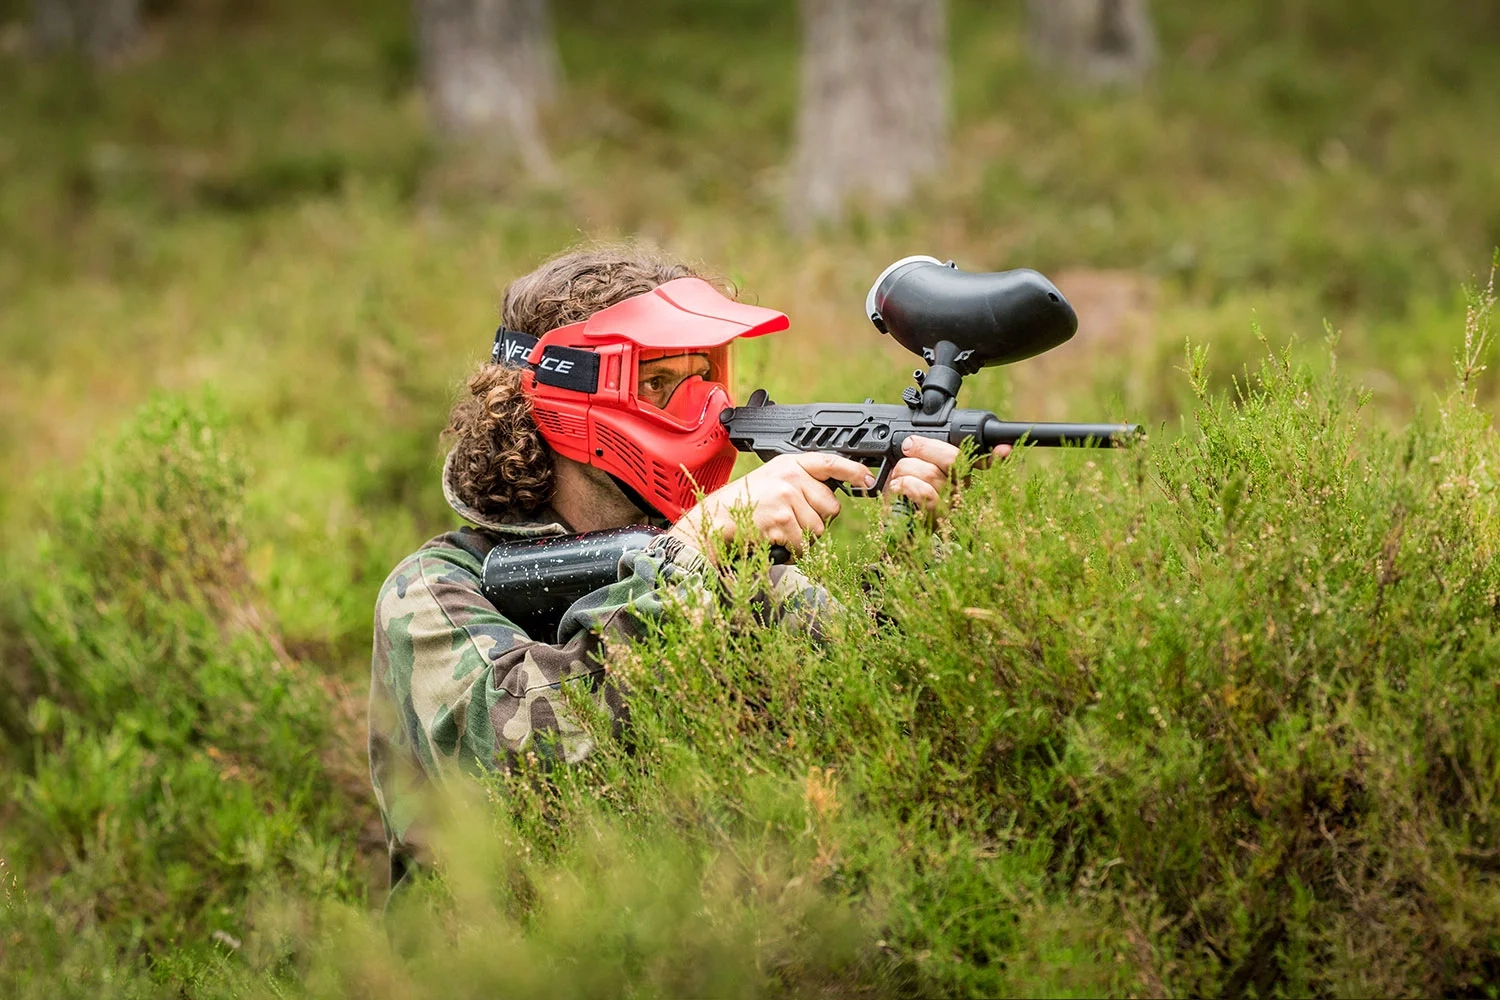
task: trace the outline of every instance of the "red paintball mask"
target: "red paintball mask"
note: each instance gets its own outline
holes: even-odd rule
[[[674,521],[695,504],[697,491],[711,492],[728,483],[736,455],[719,418],[733,404],[729,346],[735,340],[784,330],[790,325],[784,313],[732,301],[704,280],[685,276],[596,312],[587,321],[553,329],[539,339],[503,328],[497,332],[492,362],[526,367],[521,382],[542,437],[559,454],[607,471],[638,506]]]

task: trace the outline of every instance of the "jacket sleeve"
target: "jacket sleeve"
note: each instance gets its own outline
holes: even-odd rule
[[[823,642],[825,626],[837,605],[824,588],[812,582],[793,564],[770,565],[765,577],[756,583],[751,596],[749,611],[754,624],[761,627],[774,625],[783,629],[807,633],[817,642]],[[671,565],[688,568],[701,583],[700,591],[706,599],[718,577],[701,554],[670,535],[659,536],[644,552],[626,552],[621,563],[621,577],[626,578],[632,575],[656,576],[649,564],[664,557]],[[731,620],[730,626],[743,627],[749,622]]]

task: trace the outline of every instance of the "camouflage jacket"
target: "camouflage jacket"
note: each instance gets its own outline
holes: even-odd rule
[[[456,511],[481,529],[466,527],[432,539],[397,565],[380,589],[375,611],[369,726],[369,769],[389,848],[393,889],[428,858],[422,805],[426,788],[464,770],[507,769],[532,756],[545,760],[575,762],[591,750],[590,739],[567,705],[571,697],[585,697],[618,724],[627,717],[626,701],[607,673],[604,645],[632,640],[663,613],[665,595],[674,590],[685,597],[704,593],[713,576],[701,555],[663,535],[644,550],[627,552],[620,562],[618,582],[582,597],[563,614],[555,644],[527,635],[481,594],[482,565],[490,549],[502,539],[566,533],[567,527],[549,510],[530,518],[490,519],[463,504],[452,492],[446,468],[443,491]],[[778,567],[770,588],[773,615],[807,626],[815,623],[828,598],[791,567]],[[803,613],[786,616],[795,605]]]

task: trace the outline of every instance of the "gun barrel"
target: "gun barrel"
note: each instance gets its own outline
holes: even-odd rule
[[[1128,424],[1055,423],[1034,423],[1003,421],[993,416],[983,420],[980,436],[984,451],[1001,444],[1014,444],[1023,439],[1029,444],[1042,447],[1081,446],[1104,447],[1120,447],[1141,433],[1140,425]]]

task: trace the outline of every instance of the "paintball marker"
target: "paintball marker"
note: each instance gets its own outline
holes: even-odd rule
[[[1027,443],[1039,446],[1121,446],[1140,432],[1137,425],[1008,422],[987,411],[956,408],[956,398],[964,377],[986,367],[1010,363],[1040,354],[1068,340],[1077,329],[1077,315],[1056,287],[1041,274],[1028,268],[996,273],[968,273],[928,256],[913,256],[897,261],[883,271],[867,294],[865,310],[875,327],[927,362],[928,369],[913,372],[917,384],[904,390],[901,404],[846,403],[773,404],[764,390],[756,390],[744,405],[724,411],[721,418],[735,447],[766,459],[793,452],[828,451],[860,462],[875,470],[876,484],[868,490],[849,488],[853,496],[878,495],[902,452],[903,441],[910,436],[934,437],[959,446],[972,440],[982,454],[1001,444]]]
[[[875,469],[876,483],[869,489],[846,487],[853,496],[879,495],[900,456],[905,438],[912,436],[934,437],[961,446],[971,440],[982,454],[1001,444],[1108,447],[1124,445],[1140,433],[1133,424],[1005,422],[989,411],[957,408],[956,398],[964,377],[990,366],[1007,364],[1040,354],[1070,339],[1077,330],[1077,315],[1058,289],[1041,274],[1028,268],[994,273],[968,273],[928,256],[911,256],[891,264],[879,275],[866,297],[865,312],[877,329],[922,358],[928,367],[913,373],[917,385],[906,388],[900,404],[862,403],[774,404],[760,388],[741,406],[725,410],[720,418],[734,447],[766,459],[794,452],[823,451],[840,454]],[[602,532],[500,543],[485,558],[482,593],[533,637],[554,630],[573,600],[616,581],[619,558],[629,549],[644,547],[659,529],[641,526]]]

